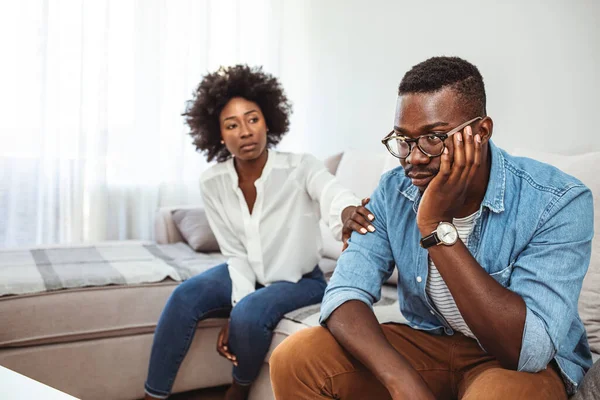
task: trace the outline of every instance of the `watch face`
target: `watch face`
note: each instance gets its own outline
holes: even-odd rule
[[[436,231],[439,238],[442,243],[447,245],[451,245],[455,243],[458,239],[458,233],[455,227],[451,224],[446,222],[441,222],[438,227]]]

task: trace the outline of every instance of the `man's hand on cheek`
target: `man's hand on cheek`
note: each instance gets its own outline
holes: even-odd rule
[[[439,173],[429,184],[423,194],[417,215],[417,224],[423,234],[429,234],[436,229],[438,223],[444,221],[451,222],[464,204],[468,191],[469,186],[481,165],[481,139],[479,135],[473,136],[471,126],[464,128],[464,133],[458,132],[446,140],[453,140],[453,153],[451,157],[447,147],[441,157],[441,163]]]

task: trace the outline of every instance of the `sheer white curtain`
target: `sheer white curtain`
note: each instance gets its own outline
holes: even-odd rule
[[[153,214],[159,206],[199,202],[198,177],[207,166],[202,156],[196,152],[186,131],[181,114],[203,74],[220,66],[241,62],[264,67],[276,75],[279,71],[281,6],[277,0],[168,0],[15,0],[1,3],[0,8],[0,111],[0,248],[33,244],[152,238]]]

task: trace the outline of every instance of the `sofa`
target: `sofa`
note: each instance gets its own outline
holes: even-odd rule
[[[184,277],[222,262],[201,207],[167,207],[157,211],[155,222],[155,242],[128,242],[105,245],[101,252],[121,255],[112,266],[115,270],[126,261],[136,265],[121,273],[127,279],[75,287],[64,286],[61,290],[45,290],[0,297],[0,364],[77,397],[85,399],[131,399],[142,398],[154,328],[169,295]],[[174,393],[228,384],[231,380],[231,364],[216,353],[216,338],[225,320],[209,319],[198,324],[196,335],[174,385]],[[348,150],[325,160],[326,167],[345,185],[361,197],[369,196],[377,184],[381,174],[397,165],[397,160],[383,152],[367,154],[363,151]],[[596,361],[600,356],[600,241],[595,240],[589,272],[585,279],[579,305]],[[288,313],[275,330],[270,352],[266,357],[260,374],[251,391],[250,400],[273,400],[269,376],[269,358],[272,350],[288,336],[300,330],[318,323],[319,305]],[[600,163],[600,152],[574,156],[560,156],[515,149],[513,154],[526,155],[550,163],[579,178],[591,188],[594,194],[595,228],[600,230],[600,182],[590,167]],[[398,308],[394,274],[383,289],[382,299],[374,308],[379,322],[402,320]],[[323,261],[319,265],[329,277],[341,250],[341,243],[335,240],[322,224]],[[0,251],[0,277],[9,257]],[[91,273],[92,262],[77,268],[84,275]],[[69,252],[81,252],[86,245],[68,247]],[[136,277],[148,270],[154,271],[145,280]],[[20,262],[20,256],[12,254],[11,262]],[[115,250],[128,247],[128,252]],[[156,266],[157,260],[166,266]]]

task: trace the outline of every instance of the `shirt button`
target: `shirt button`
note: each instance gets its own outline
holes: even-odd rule
[[[432,310],[430,310],[430,313],[433,315],[435,315],[435,312]]]
[[[417,279],[417,282],[421,283],[422,281],[422,280],[421,276],[417,276],[416,281]]]

